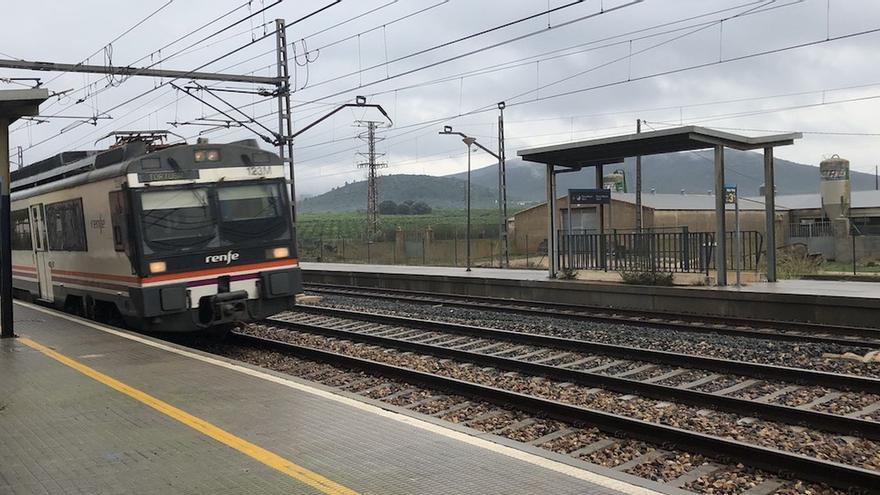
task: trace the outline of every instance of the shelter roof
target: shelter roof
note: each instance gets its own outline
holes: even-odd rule
[[[718,145],[740,150],[752,150],[793,144],[794,140],[802,137],[802,133],[792,133],[754,137],[750,137],[697,126],[680,127],[583,141],[521,150],[517,153],[523,160],[571,168],[579,168],[619,162],[628,157],[660,154],[711,148]]]
[[[6,90],[0,91],[0,118],[8,119],[10,124],[23,116],[33,116],[38,115],[39,105],[49,97],[48,89],[40,88],[34,89],[12,90]]]

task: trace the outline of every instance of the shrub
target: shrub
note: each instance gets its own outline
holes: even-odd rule
[[[634,285],[667,286],[673,286],[674,273],[664,272],[642,271],[636,270],[627,270],[619,272],[624,283]]]
[[[777,249],[777,279],[798,279],[805,275],[814,274],[818,273],[823,263],[821,256],[810,255],[804,245],[796,244]],[[766,256],[761,267],[766,274]]]
[[[564,280],[572,280],[576,279],[578,272],[576,269],[572,268],[562,267],[557,274],[557,279]]]

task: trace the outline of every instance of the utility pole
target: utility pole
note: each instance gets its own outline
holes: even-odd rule
[[[636,228],[637,232],[641,232],[643,225],[642,198],[642,177],[641,156],[636,156],[636,182],[635,186],[636,202]],[[637,134],[641,134],[641,119],[637,119]]]
[[[277,76],[276,86],[278,95],[277,99],[278,107],[278,151],[283,164],[286,160],[288,165],[290,192],[291,214],[294,230],[296,226],[296,199],[295,176],[293,154],[293,142],[292,111],[290,97],[291,89],[290,84],[285,19],[276,19],[276,42]]]
[[[507,224],[507,194],[506,187],[506,160],[503,111],[505,107],[505,102],[498,102],[499,113],[498,124],[498,150],[499,172],[499,199],[500,221],[499,229],[500,245],[500,265],[505,268],[509,268],[509,250]]]
[[[878,167],[879,166],[875,165],[875,190],[880,190],[880,174],[878,174]]]
[[[363,157],[367,160],[358,164],[358,168],[367,168],[367,231],[371,241],[379,230],[379,210],[378,206],[379,202],[378,183],[378,169],[387,167],[387,163],[378,163],[376,159],[385,155],[376,151],[376,143],[384,139],[376,136],[376,130],[382,122],[376,121],[357,121],[356,125],[360,127],[365,127],[366,131],[360,133],[358,137],[367,143],[368,149],[367,153],[361,152],[357,154]]]

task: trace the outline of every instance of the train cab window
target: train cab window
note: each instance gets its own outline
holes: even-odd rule
[[[12,231],[11,240],[12,250],[32,250],[32,241],[29,214],[27,209],[16,210],[11,212]]]
[[[143,232],[144,240],[149,248],[155,251],[161,250],[194,248],[204,245],[216,237],[216,227],[209,200],[208,191],[204,188],[195,188],[191,189],[159,190],[142,193],[141,198]]]
[[[82,198],[65,201],[45,205],[45,218],[49,251],[87,251],[87,246]]]
[[[123,191],[111,191],[109,195],[111,214],[111,223],[114,247],[117,252],[129,252],[128,233],[128,206],[125,195]]]
[[[275,183],[261,184],[235,185],[217,187],[217,195],[221,220],[221,233],[224,240],[234,242],[258,238],[276,238],[281,234],[286,233],[288,224],[285,220],[283,208],[283,197],[280,184]]]

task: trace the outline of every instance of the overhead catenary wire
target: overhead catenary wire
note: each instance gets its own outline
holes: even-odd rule
[[[739,8],[756,5],[757,4],[763,7],[767,5],[767,0],[758,0],[734,7],[729,7],[724,9],[720,9],[712,12],[701,14],[696,15],[685,19],[670,22],[659,25],[661,27],[675,24],[695,19],[709,15],[726,12],[732,10]],[[310,100],[297,105],[295,107],[301,107],[305,105],[314,104],[319,104],[322,102],[314,100]],[[659,26],[652,26],[652,27],[639,30],[632,32],[642,32],[657,28]],[[598,40],[591,42],[578,45],[583,46],[589,44],[593,44],[603,40]],[[624,35],[617,35],[606,39],[611,39],[618,38]],[[798,3],[804,0],[796,0],[790,3]],[[580,18],[568,22],[576,22],[584,18]],[[468,37],[473,37],[474,35],[473,33],[472,35],[468,35]],[[772,0],[771,3],[772,3],[776,0]],[[391,91],[398,91],[396,89]],[[421,12],[420,10],[415,13]],[[434,4],[435,6],[440,4]],[[416,70],[422,70],[421,68]],[[399,18],[395,20],[399,20]],[[565,23],[564,25],[569,23]]]
[[[460,54],[442,59],[416,68],[410,69],[368,82],[360,82],[358,86],[335,92],[309,101],[319,101],[340,96],[360,89],[408,75],[480,53],[512,43],[548,32],[552,29],[557,29],[642,3],[645,0],[633,0],[624,4],[570,20],[553,26],[514,37]],[[332,78],[309,86],[312,88],[341,79],[362,74],[367,71],[371,70],[427,53],[491,32],[504,28],[519,22],[533,19],[537,15],[531,15],[518,20],[465,36],[452,41],[446,42],[399,57],[343,75]],[[580,3],[586,0],[581,0],[552,9],[554,11]]]
[[[216,31],[188,46],[189,47],[195,46],[195,45],[220,34],[233,27],[242,23],[283,2],[285,0],[276,0],[276,1],[260,10],[252,13],[244,18]],[[152,68],[174,57],[187,48],[184,48],[152,63],[144,68],[145,69]],[[114,84],[109,84],[90,95],[91,96],[95,95],[114,87]],[[195,72],[218,60],[213,60],[213,61],[203,65],[198,68],[191,71],[191,72]],[[129,65],[133,65],[144,60],[151,55],[147,55],[135,61]],[[204,26],[206,26],[218,21],[229,14],[225,14],[219,17]],[[177,39],[179,40],[183,40],[196,32],[192,32]],[[158,50],[159,51],[166,49],[174,43],[170,44],[167,44]],[[136,71],[134,73],[126,77],[125,79],[138,75]],[[153,88],[154,90],[164,85],[160,85]],[[155,51],[150,53],[157,53]]]
[[[545,52],[458,73],[391,89],[368,93],[367,96],[373,97],[394,92],[454,81],[464,78],[476,77],[501,71],[519,68],[531,65],[537,62],[545,62],[557,59],[633,43],[642,40],[673,33],[717,22],[713,20],[653,33],[647,35],[635,37],[636,35],[715,15],[758,4],[766,4],[767,0],[758,0],[735,6],[711,11],[672,21],[665,22],[651,26],[593,40]],[[795,0],[788,3],[759,11],[749,12],[743,15],[754,15],[804,2],[805,0]]]
[[[796,0],[785,4],[773,5],[776,0],[772,0],[768,5],[767,0],[760,0],[736,6],[696,15],[688,18],[669,22],[630,32],[635,33],[648,31],[654,29],[684,22],[715,14],[722,13],[741,8],[758,6],[747,11],[738,13],[734,17],[741,17],[745,15],[751,15],[758,12],[759,7],[764,12],[792,5],[797,3],[801,3],[804,0]],[[592,42],[584,43],[577,46],[583,46],[600,42],[605,40],[618,38],[627,34],[614,36],[600,40],[596,40]],[[698,26],[711,25],[719,21],[716,20],[701,24]],[[304,104],[315,103],[313,100]],[[396,91],[401,88],[398,88],[390,91]],[[297,105],[298,108],[304,105]],[[494,105],[491,107],[494,109]]]
[[[274,35],[277,31],[273,31],[213,59],[190,71],[193,72],[200,70],[214,63],[257,43],[270,36]],[[159,85],[147,90],[116,105],[109,109],[103,112],[108,113],[124,106],[140,98],[168,85],[172,82],[177,80],[177,78],[164,81]],[[323,12],[328,9],[340,3],[343,0],[332,0],[331,2],[286,24],[285,27],[295,25]],[[28,149],[32,149],[58,136],[59,135],[55,135],[29,146]],[[278,0],[271,5],[275,5],[284,0]],[[238,21],[243,22],[244,20]]]

